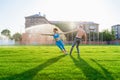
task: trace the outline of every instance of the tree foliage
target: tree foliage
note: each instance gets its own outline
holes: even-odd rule
[[[6,29],[2,30],[1,34],[10,38],[11,37],[11,33],[10,30]]]
[[[20,33],[16,33],[11,37],[16,41],[20,41],[21,39],[21,34]]]
[[[100,40],[106,41],[110,41],[115,40],[115,35],[113,34],[115,34],[113,30],[112,31],[104,30],[104,31],[99,33],[99,36]]]

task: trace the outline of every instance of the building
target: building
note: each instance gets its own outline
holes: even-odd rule
[[[54,42],[53,36],[49,36],[43,35],[41,34],[52,34],[53,32],[53,28],[58,28],[59,32],[61,32],[62,34],[62,32],[59,28],[54,25],[48,24],[40,24],[42,25],[37,25],[26,28],[25,33],[22,34],[22,44],[53,44]],[[65,39],[65,36],[63,35],[60,36],[64,39]]]
[[[94,32],[98,33],[99,31],[99,24],[92,22],[78,21],[49,21],[50,23],[58,26],[59,28],[60,26],[58,25],[61,25],[61,28],[63,25],[64,29],[63,27],[64,30],[65,28],[65,27],[69,27],[67,28],[66,29],[70,30],[74,29],[78,26],[83,25],[84,27],[84,29],[87,33]],[[66,31],[67,31],[68,30],[66,30]]]
[[[120,24],[116,24],[118,25],[114,25],[113,24],[112,29],[115,33],[115,35],[116,39],[120,39]]]
[[[49,22],[46,18],[45,15],[41,15],[39,11],[39,14],[37,14],[25,17],[25,28],[26,28],[37,25],[44,24],[49,24]]]
[[[85,32],[86,30],[87,36],[89,38],[87,38],[90,44],[91,41],[99,41],[99,24],[92,22],[81,22],[80,25],[82,24],[84,27]]]
[[[67,31],[73,30],[74,29],[78,26],[83,25],[84,27],[84,29],[88,35],[89,36],[87,36],[89,41],[98,41],[99,39],[99,24],[92,22],[78,21],[49,21],[50,23],[55,25],[59,27],[61,30],[66,32]]]
[[[84,27],[84,31],[85,29],[86,33],[95,32],[95,33],[99,33],[99,24],[92,22],[80,22],[79,25],[83,25]]]
[[[53,28],[58,28],[61,33],[63,31],[64,32],[72,30],[76,28],[76,26],[83,25],[84,25],[84,29],[89,36],[88,35],[88,40],[91,41],[93,41],[98,40],[99,36],[98,35],[94,35],[93,32],[98,34],[99,32],[99,24],[92,22],[75,21],[48,21],[45,16],[46,15],[41,15],[39,11],[39,14],[37,14],[25,17],[25,33],[22,34],[22,43],[25,44],[52,44],[54,42],[53,37],[49,36],[40,35],[42,34],[49,33],[53,33],[52,30],[53,32]],[[63,40],[69,37],[66,37],[68,36],[62,35],[62,36]],[[73,36],[69,36],[70,39]],[[92,32],[92,36],[91,34]]]
[[[39,14],[41,13],[37,14],[31,16],[25,17],[25,33],[22,34],[22,39],[21,43],[24,44],[53,44],[55,42],[53,38],[53,36],[46,36],[41,34],[52,34],[53,32],[53,28],[57,28],[59,31],[60,32],[62,33],[62,31],[56,26],[49,23],[49,21],[45,18],[46,17]],[[63,35],[60,36],[64,39],[65,39],[65,36]]]

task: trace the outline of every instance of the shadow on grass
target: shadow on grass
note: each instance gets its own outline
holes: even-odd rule
[[[78,59],[75,59],[72,55],[71,58],[73,61],[75,65],[78,69],[82,70],[82,71],[86,77],[86,79],[84,80],[88,79],[86,80],[108,80],[103,74],[98,71],[91,66],[83,59],[78,55]],[[113,79],[112,76],[109,80],[112,80]],[[107,71],[106,70],[106,72],[107,72]]]
[[[111,75],[111,73],[101,65],[93,59],[90,59],[97,64],[103,71],[105,76],[107,79],[108,80],[115,80]]]
[[[51,65],[55,63],[62,58],[66,56],[64,55],[59,56],[54,58],[52,58],[48,60],[42,64],[41,64],[36,67],[22,73],[13,75],[8,77],[2,78],[0,78],[0,80],[33,80],[33,79],[36,75],[38,72]]]

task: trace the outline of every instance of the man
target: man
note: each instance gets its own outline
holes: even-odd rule
[[[78,55],[79,53],[80,55],[79,45],[83,37],[85,40],[85,45],[87,41],[87,36],[85,30],[84,32],[83,26],[80,25],[77,29],[78,30],[73,31],[73,32],[77,31],[76,37],[75,37],[73,42],[72,45],[70,52],[70,56],[71,55],[74,47],[76,45]]]

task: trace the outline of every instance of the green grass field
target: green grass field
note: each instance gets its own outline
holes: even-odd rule
[[[61,53],[57,46],[1,46],[0,49],[0,80],[120,80],[120,46],[80,46],[81,52],[80,56],[78,56],[76,52],[76,48],[75,47],[72,56],[68,55],[63,55],[65,54]],[[66,49],[69,50],[70,48],[70,46],[66,46]]]

